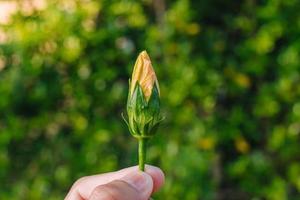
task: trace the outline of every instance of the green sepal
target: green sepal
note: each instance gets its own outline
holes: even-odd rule
[[[127,106],[128,122],[123,115],[123,117],[129,128],[129,130],[134,137],[141,138],[145,138],[152,137],[155,133],[159,124],[163,119],[160,115],[160,101],[158,89],[156,84],[154,85],[149,101],[147,101],[143,93],[141,86],[137,83],[131,96],[129,93],[127,102]]]
[[[130,126],[128,121],[124,115],[123,111],[121,114],[121,115],[127,126],[131,134],[133,134],[133,132],[131,128],[131,126]],[[128,116],[127,117],[128,119]]]

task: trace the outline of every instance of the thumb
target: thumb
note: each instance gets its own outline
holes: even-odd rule
[[[153,181],[151,177],[151,176],[146,173],[140,171],[136,171],[129,174],[119,180],[115,180],[109,183],[102,185],[97,186],[90,195],[89,200],[148,200],[153,190]]]

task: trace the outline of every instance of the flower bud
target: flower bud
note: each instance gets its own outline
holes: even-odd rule
[[[152,66],[151,61],[146,51],[142,51],[139,55],[136,61],[132,75],[132,77],[129,81],[129,90],[127,102],[127,107],[128,121],[125,120],[128,126],[131,133],[134,137],[141,138],[147,138],[152,136],[155,132],[159,124],[162,120],[160,113],[160,93],[158,81],[156,75]]]

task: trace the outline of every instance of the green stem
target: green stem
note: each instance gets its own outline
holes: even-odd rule
[[[141,138],[138,140],[139,144],[138,154],[139,162],[139,169],[142,171],[144,171],[145,166],[146,154],[146,140],[145,138]]]

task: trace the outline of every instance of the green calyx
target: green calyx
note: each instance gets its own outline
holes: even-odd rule
[[[158,89],[156,84],[154,84],[151,95],[148,101],[146,99],[144,95],[141,87],[139,83],[137,83],[134,90],[132,94],[129,93],[127,101],[127,111],[128,119],[127,121],[123,115],[124,120],[128,126],[130,133],[135,137],[139,139],[144,138],[148,138],[152,137],[155,133],[157,129],[159,124],[163,119],[160,114],[160,101]]]

